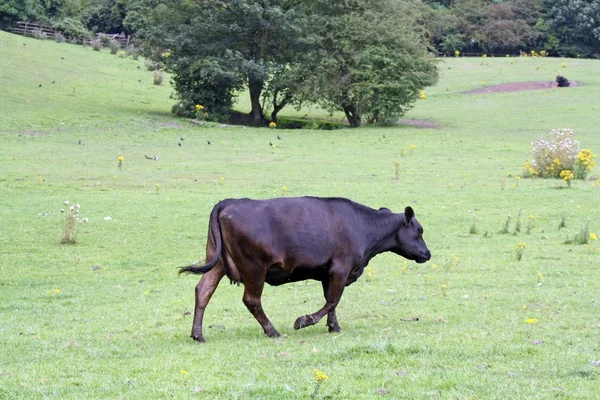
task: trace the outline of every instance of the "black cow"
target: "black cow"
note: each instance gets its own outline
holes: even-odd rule
[[[422,237],[423,229],[414,217],[414,210],[407,206],[403,214],[396,214],[385,208],[375,210],[347,199],[336,198],[299,197],[262,200],[240,199],[227,199],[218,203],[211,212],[206,253],[206,264],[202,266],[192,265],[180,268],[179,273],[204,274],[196,288],[195,312],[191,337],[196,341],[205,342],[202,332],[202,321],[205,308],[223,276],[227,275],[232,283],[244,283],[243,302],[261,325],[266,335],[272,337],[281,336],[265,314],[261,305],[261,296],[265,282],[271,285],[277,285],[309,279],[321,281],[326,302],[322,308],[315,313],[299,317],[293,327],[297,329],[316,324],[327,314],[327,325],[331,333],[340,331],[335,310],[345,287],[356,281],[372,258],[378,254],[390,251],[418,263],[423,263],[430,259],[431,255]]]

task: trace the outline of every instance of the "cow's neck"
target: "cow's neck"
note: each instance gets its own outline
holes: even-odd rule
[[[378,254],[388,251],[394,247],[395,241],[395,237],[399,229],[402,217],[401,214],[396,214],[390,213],[381,215],[377,214],[367,220],[363,229],[366,237],[365,260],[365,266],[372,257]]]

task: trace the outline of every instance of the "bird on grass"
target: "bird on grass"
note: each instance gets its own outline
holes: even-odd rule
[[[210,140],[207,140],[207,144],[210,145],[211,145],[211,144]]]

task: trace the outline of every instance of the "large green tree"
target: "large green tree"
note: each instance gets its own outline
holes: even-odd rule
[[[169,50],[169,57],[165,60],[166,68],[175,74],[175,86],[182,102],[192,100],[210,108],[217,108],[220,113],[230,102],[223,100],[221,96],[210,96],[210,88],[217,93],[232,95],[242,84],[247,88],[251,102],[250,123],[261,126],[265,121],[263,106],[263,90],[278,78],[279,86],[272,90],[278,94],[283,91],[281,76],[287,65],[293,64],[298,56],[304,52],[307,44],[304,27],[306,14],[297,10],[304,6],[300,0],[279,1],[275,0],[249,1],[245,0],[212,1],[202,0],[163,0],[155,10],[152,25],[144,34],[147,50],[157,58]],[[196,94],[182,88],[193,86],[200,90]],[[196,82],[190,83],[184,77],[193,78]]]
[[[307,77],[307,86],[311,89],[303,93],[311,100],[318,102],[330,111],[342,110],[351,126],[359,126],[364,118],[370,122],[386,122],[393,121],[406,111],[416,99],[419,91],[436,82],[438,73],[434,58],[429,51],[422,19],[427,11],[420,1],[369,0],[320,1],[315,5],[312,30],[316,38],[314,48],[309,52],[310,60],[304,66],[310,72]]]

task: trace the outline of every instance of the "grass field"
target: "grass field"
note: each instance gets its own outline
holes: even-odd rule
[[[152,74],[139,62],[76,46],[0,33],[0,399],[156,398],[259,399],[347,398],[444,399],[598,399],[600,368],[589,363],[600,358],[600,262],[597,240],[584,245],[563,244],[588,224],[590,231],[600,234],[599,179],[575,181],[570,189],[559,180],[517,179],[532,144],[550,128],[573,128],[583,147],[599,154],[600,61],[574,59],[454,58],[440,61],[441,80],[404,118],[433,121],[438,128],[372,127],[334,131],[201,127],[170,117],[170,87],[152,85]],[[386,206],[398,213],[411,204],[425,230],[425,239],[434,257],[427,263],[417,265],[390,254],[378,255],[358,282],[347,288],[337,311],[343,332],[329,335],[324,323],[295,332],[292,325],[296,317],[315,311],[323,305],[320,284],[312,281],[265,288],[262,305],[283,338],[268,339],[241,301],[243,289],[223,280],[206,311],[204,346],[190,340],[196,276],[177,276],[177,268],[203,258],[209,212],[217,201],[230,197],[266,198],[286,195],[343,196],[376,208]],[[553,80],[558,73],[581,83],[580,87],[483,95],[464,94],[470,90],[498,83]],[[80,216],[90,221],[80,225],[76,245],[59,245],[65,215],[60,213],[65,201],[81,204]],[[317,385],[314,369],[329,377]],[[527,243],[519,262],[514,247]],[[500,234],[510,214],[508,234]],[[398,179],[394,179],[394,161],[399,162]],[[522,227],[515,231],[520,209]]]

